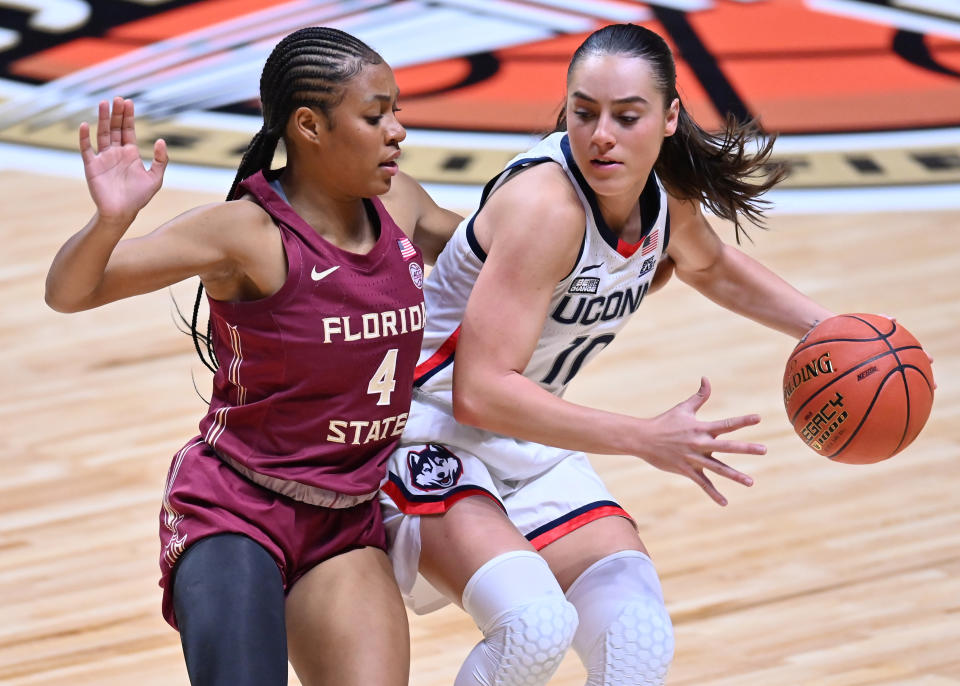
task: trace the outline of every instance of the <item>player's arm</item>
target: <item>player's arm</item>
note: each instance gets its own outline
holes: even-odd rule
[[[834,314],[812,300],[755,260],[736,248],[723,242],[712,229],[701,212],[699,204],[670,197],[671,234],[668,253],[675,263],[676,276],[719,305],[783,333],[799,338],[818,322]]]
[[[584,430],[585,425],[596,425],[596,421],[583,421],[592,410],[563,401],[522,375],[537,345],[555,286],[573,268],[585,225],[583,212],[560,168],[546,163],[524,172],[494,193],[473,223],[477,238],[487,255],[467,304],[456,351],[453,394],[455,416],[460,421],[514,437],[566,447],[597,447]]]
[[[279,242],[277,231],[256,230],[270,226],[262,210],[251,202],[235,201],[204,206],[182,214],[143,237],[122,239],[130,223],[102,218],[96,213],[88,224],[63,245],[52,262],[46,281],[46,303],[59,312],[74,312],[94,308],[113,301],[160,289],[194,276],[200,276],[212,297],[229,300],[244,296],[237,290],[243,281],[253,281],[246,288],[254,287],[259,282],[265,294],[276,290],[277,284],[263,283],[270,277],[257,274],[256,263],[263,261],[263,254],[283,248],[269,244]]]
[[[416,180],[401,171],[392,181],[391,188],[381,199],[388,211],[421,250],[426,263],[433,264],[454,231],[463,218],[453,211],[439,207],[431,197]]]
[[[541,334],[555,285],[573,268],[584,230],[584,216],[580,203],[559,167],[547,164],[528,170],[493,194],[475,222],[478,241],[488,254],[467,305],[456,352],[453,393],[454,413],[459,421],[517,438],[568,449],[596,453],[637,455],[662,470],[678,473],[694,480],[719,504],[727,502],[703,474],[704,468],[749,486],[752,479],[714,458],[712,452],[763,453],[763,445],[720,439],[719,435],[759,421],[754,415],[709,422],[698,421],[694,414],[710,395],[709,384],[703,379],[699,393],[651,420],[583,407],[551,394],[523,374]]]
[[[156,141],[151,169],[144,168],[136,143],[133,102],[116,97],[111,111],[107,102],[100,102],[97,130],[97,152],[93,148],[87,123],[80,125],[80,147],[87,183],[97,211],[89,223],[62,246],[49,269],[46,285],[46,301],[53,309],[69,312],[92,308],[112,301],[161,288],[194,275],[200,275],[212,296],[230,299],[239,284],[268,277],[269,269],[260,275],[254,267],[264,261],[264,249],[272,238],[276,252],[277,232],[256,231],[268,225],[266,214],[250,202],[219,203],[187,212],[142,238],[121,240],[139,212],[160,188],[167,159],[164,141]]]

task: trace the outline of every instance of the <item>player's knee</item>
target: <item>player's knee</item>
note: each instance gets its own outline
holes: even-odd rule
[[[565,597],[545,561],[534,552],[518,551],[496,557],[480,569],[469,582],[463,596],[463,604],[483,633],[484,639],[469,656],[455,684],[502,684],[506,686],[534,686],[546,683],[557,668],[573,640],[577,626],[577,610]]]
[[[516,662],[517,669],[532,665],[548,665],[551,671],[558,665],[573,641],[578,623],[576,608],[561,596],[537,599],[505,616],[502,622],[508,651]]]
[[[572,645],[588,669],[588,686],[659,686],[664,683],[674,653],[674,639],[672,623],[664,604],[658,580],[649,559],[641,553],[630,551],[605,558],[589,569],[574,584],[566,595],[576,605],[581,621]]]
[[[593,646],[587,664],[592,684],[607,686],[661,686],[665,681],[674,652],[674,641],[672,623],[662,603],[653,598],[648,597],[627,600],[623,602],[619,613],[600,635],[585,637]]]
[[[191,683],[205,686],[287,684],[287,652],[284,613],[284,594],[282,578],[275,562],[268,552],[256,542],[242,535],[223,534],[202,539],[187,549],[175,569],[173,599],[185,659]]]
[[[539,686],[547,683],[559,665],[573,641],[577,625],[577,614],[573,605],[561,597],[543,597],[506,612],[484,630],[484,640],[476,646],[464,666],[456,685],[473,684],[508,686]]]

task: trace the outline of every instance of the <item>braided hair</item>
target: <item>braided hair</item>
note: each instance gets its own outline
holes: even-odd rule
[[[715,135],[702,129],[685,109],[676,89],[676,69],[672,53],[663,38],[653,31],[634,24],[614,24],[595,31],[581,44],[572,57],[567,73],[568,81],[575,67],[584,57],[592,55],[624,55],[644,59],[649,65],[667,106],[675,99],[679,102],[679,117],[675,133],[665,139],[653,168],[670,193],[679,199],[700,201],[713,213],[734,223],[736,239],[739,244],[743,216],[752,224],[762,227],[764,209],[769,202],[759,197],[787,176],[787,166],[769,162],[776,134],[765,139],[757,119],[740,122],[732,115],[728,115],[722,132]],[[560,112],[555,131],[567,130],[565,106]]]
[[[330,112],[344,99],[344,85],[366,66],[383,63],[382,57],[363,42],[348,33],[329,27],[309,27],[291,33],[278,43],[267,59],[260,80],[260,97],[264,123],[250,142],[243,156],[226,199],[236,199],[238,189],[243,180],[259,171],[269,172],[278,143],[283,136],[290,115],[298,108],[304,106],[319,110],[330,121]],[[190,324],[190,331],[197,352],[205,367],[215,372],[218,366],[212,338],[211,324],[208,320],[205,334],[198,331],[197,325],[204,288],[202,282],[198,288]]]

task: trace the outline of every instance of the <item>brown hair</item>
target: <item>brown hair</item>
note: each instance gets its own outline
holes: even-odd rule
[[[670,193],[681,199],[699,201],[715,214],[734,223],[738,243],[744,217],[752,224],[762,226],[764,209],[768,202],[759,197],[786,177],[788,171],[785,165],[768,162],[776,135],[765,137],[756,118],[741,123],[732,115],[727,115],[723,132],[714,135],[702,129],[685,109],[676,89],[676,69],[672,53],[663,38],[651,30],[632,24],[614,24],[595,31],[576,50],[567,69],[568,82],[574,69],[584,57],[592,55],[625,55],[647,60],[667,107],[676,98],[679,103],[679,117],[676,133],[664,139],[654,170]],[[555,131],[566,131],[566,107],[560,111]]]

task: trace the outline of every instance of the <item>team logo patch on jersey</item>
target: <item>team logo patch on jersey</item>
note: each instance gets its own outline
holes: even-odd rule
[[[422,451],[408,451],[407,461],[411,477],[411,484],[418,489],[427,491],[444,489],[455,485],[462,476],[463,468],[461,460],[444,446],[437,444],[428,444]]]
[[[596,294],[598,290],[600,282],[600,279],[596,277],[579,277],[574,279],[568,291],[571,293]]]
[[[424,273],[422,267],[416,262],[411,262],[409,265],[409,270],[413,283],[418,289],[422,289]]]
[[[639,274],[642,277],[653,269],[655,265],[657,260],[655,255],[644,260],[641,266]]]

